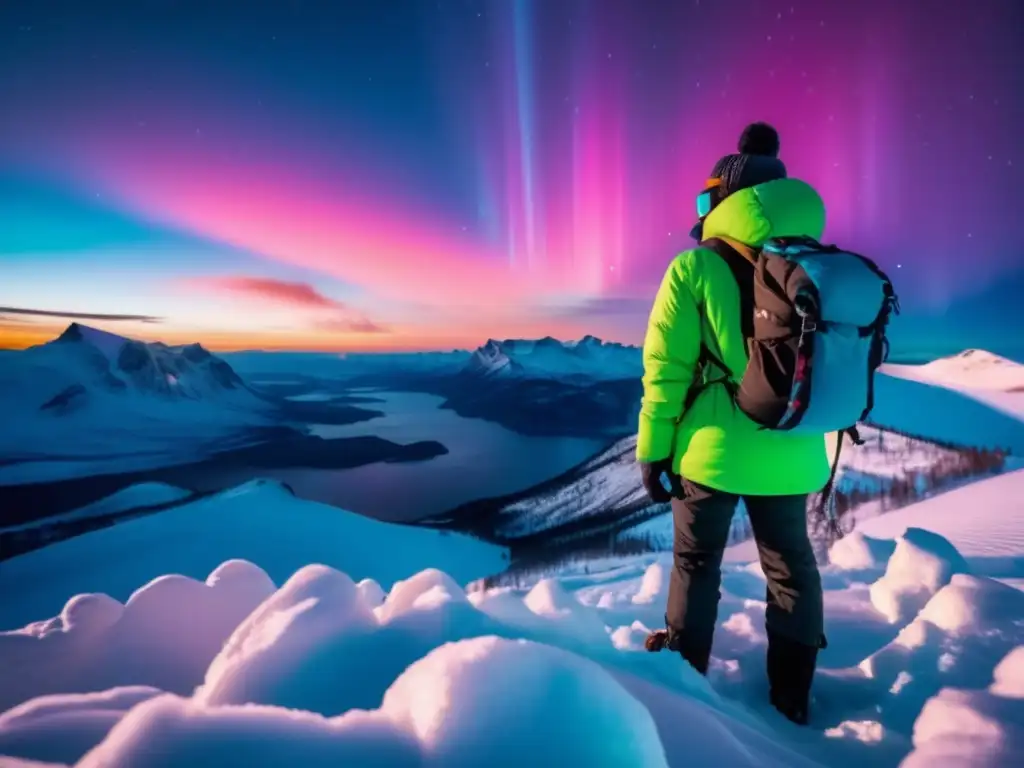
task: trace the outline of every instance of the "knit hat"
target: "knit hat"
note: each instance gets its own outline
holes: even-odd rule
[[[747,126],[741,134],[738,144],[738,154],[732,154],[722,157],[715,165],[705,187],[715,190],[714,206],[737,191],[770,181],[786,178],[787,174],[785,166],[778,158],[780,143],[777,131],[771,126],[763,122],[756,122]],[[690,233],[696,239],[702,239],[703,216]]]

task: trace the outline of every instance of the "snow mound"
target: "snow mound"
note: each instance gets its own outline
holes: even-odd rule
[[[987,579],[980,579],[966,574],[954,574],[949,583],[936,593],[916,618],[921,621],[927,621],[948,633],[962,633],[982,626],[993,617],[999,618],[1001,612],[1007,604],[1006,597],[1014,594],[1005,592],[1009,588]],[[1024,603],[1024,599],[1016,601]]]
[[[406,580],[396,583],[379,610],[378,615],[385,620],[414,608],[436,605],[451,601],[465,602],[467,600],[464,590],[447,574],[435,568],[422,571]]]
[[[124,602],[136,587],[168,573],[204,580],[222,562],[238,558],[261,565],[272,583],[281,584],[308,563],[321,563],[362,579],[371,578],[387,585],[436,564],[461,582],[500,571],[506,566],[506,550],[467,536],[381,522],[330,506],[297,498],[284,486],[276,481],[255,480],[229,490],[161,512],[88,533],[4,561],[0,573],[0,629],[16,627],[59,611],[68,596],[77,592],[103,593]]]
[[[548,578],[540,581],[526,596],[523,601],[527,608],[535,614],[548,620],[553,628],[575,638],[583,640],[603,640],[607,642],[607,628],[596,610],[581,603],[576,597],[565,590],[557,579]]]
[[[42,696],[31,700],[0,715],[0,755],[23,757],[31,755],[34,760],[50,763],[73,763],[82,755],[105,738],[110,729],[134,706],[161,694],[160,689],[144,686],[130,686],[93,693],[73,693]],[[59,733],[61,738],[53,738],[53,733]]]
[[[374,579],[364,579],[356,585],[360,598],[364,604],[371,608],[376,608],[383,604],[386,594],[380,585]]]
[[[610,637],[615,648],[622,650],[640,650],[644,648],[645,640],[652,630],[641,622],[637,620],[628,626],[620,626],[612,632]]]
[[[179,575],[160,576],[133,593],[125,605],[104,594],[84,594],[70,598],[57,618],[31,624],[20,630],[0,634],[0,710],[41,695],[69,692],[84,693],[131,685],[143,685],[187,694],[201,681],[211,660],[241,621],[276,589],[265,573],[250,563],[232,560],[215,569],[204,583]]]
[[[212,705],[253,703],[314,710],[330,715],[334,705],[319,696],[322,692],[328,700],[336,699],[335,690],[339,682],[321,662],[324,650],[337,638],[357,629],[367,629],[375,625],[372,609],[364,603],[354,582],[347,575],[323,566],[307,566],[299,571],[242,622],[209,665],[204,683],[194,696],[199,702]],[[352,707],[341,706],[339,712]]]
[[[917,614],[939,589],[948,584],[954,573],[966,573],[969,569],[965,560],[947,540],[938,535],[922,529],[910,528],[898,540],[883,577],[871,585],[871,600],[876,609],[892,623],[908,620]]]
[[[442,646],[411,666],[385,694],[382,710],[417,735],[431,764],[451,766],[476,764],[469,755],[499,755],[501,764],[585,765],[589,764],[667,766],[663,748],[650,713],[599,665],[563,650],[533,642],[485,637]]]
[[[939,765],[954,768],[962,766],[1018,766],[1024,751],[1024,701],[994,695],[989,691],[970,691],[944,688],[939,694],[927,701],[913,728],[913,742],[915,749],[902,764],[900,768],[928,768]]]
[[[854,531],[835,543],[829,551],[829,562],[831,566],[840,570],[851,571],[863,571],[872,570],[884,567],[889,562],[894,550],[894,543],[888,540],[876,539],[866,536],[860,531]]]
[[[994,672],[994,681],[989,690],[994,694],[1009,698],[1024,699],[1024,645],[1018,646],[1005,657],[996,668]]]
[[[422,764],[419,748],[413,739],[393,726],[385,716],[355,710],[340,718],[328,718],[307,712],[255,705],[227,707],[208,707],[197,701],[168,695],[152,699],[131,710],[103,741],[77,763],[78,768],[171,768],[175,766],[223,766],[236,765],[256,768],[284,766],[414,766]]]
[[[982,577],[957,574],[934,595],[916,618],[900,631],[896,639],[858,665],[880,698],[875,706],[875,715],[894,736],[912,737],[914,750],[904,765],[1008,765],[1017,763],[1005,759],[1021,746],[1012,723],[1024,723],[1022,700],[997,695],[997,690],[1013,690],[1018,679],[1020,658],[1010,654],[1024,642],[1024,623],[1017,618],[1024,615],[1024,592]],[[1018,746],[1008,746],[1007,738]]]
[[[670,576],[670,570],[666,565],[656,561],[646,569],[642,578],[639,591],[632,598],[633,604],[650,604],[664,601],[667,595]]]
[[[161,641],[139,649],[134,659],[112,653],[96,658],[94,676],[119,682],[94,693],[68,693],[80,684],[41,656],[33,661],[36,689],[58,691],[21,703],[0,717],[0,753],[8,757],[89,767],[199,765],[401,765],[446,766],[547,764],[669,765],[663,740],[666,731],[646,697],[670,695],[615,667],[629,658],[607,646],[542,642],[492,618],[472,605],[494,603],[477,592],[471,598],[445,573],[432,568],[394,585],[380,605],[347,575],[323,565],[305,566],[242,617],[219,648],[190,642],[190,636],[211,634],[203,589],[232,588],[253,598],[268,577],[253,566],[235,561],[215,569],[205,585],[179,576],[164,576],[137,591],[126,607],[103,595],[73,598],[61,622],[76,631],[100,632],[118,626],[132,610],[148,601],[143,617],[164,616]],[[755,765],[742,737],[729,734],[729,718],[694,700],[685,722],[698,722],[696,754],[722,765]],[[507,601],[516,600],[537,624],[559,624],[589,615],[573,595],[551,580],[523,597],[498,589]],[[778,765],[802,764],[785,746],[774,745]],[[167,654],[177,644],[191,649],[187,666]],[[67,651],[63,644],[40,645],[53,662]],[[147,677],[161,680],[162,687],[119,681]],[[18,665],[3,652],[3,680]],[[186,602],[200,605],[190,621],[180,613]],[[754,740],[764,737],[737,721],[738,732]],[[33,625],[20,633],[37,643],[41,628]],[[203,682],[195,685],[195,668],[204,665]]]

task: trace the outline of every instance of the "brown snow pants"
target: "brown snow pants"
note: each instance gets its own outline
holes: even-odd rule
[[[813,548],[808,536],[806,512],[807,496],[739,496],[708,488],[683,479],[684,498],[672,500],[674,528],[674,566],[670,576],[666,617],[666,626],[684,637],[688,646],[710,649],[717,617],[721,582],[721,565],[733,516],[741,497],[745,505],[767,582],[766,628],[770,635],[779,635],[807,645],[818,646],[823,636],[823,598],[821,582]]]

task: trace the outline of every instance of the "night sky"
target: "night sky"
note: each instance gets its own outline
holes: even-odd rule
[[[778,127],[788,172],[817,186],[828,206],[827,239],[874,257],[896,280],[905,312],[894,330],[900,353],[945,352],[976,345],[1018,356],[1024,347],[1024,239],[1021,234],[1024,115],[1024,2],[983,0],[948,5],[932,0],[442,0],[226,2],[66,2],[6,0],[0,6],[0,345],[18,346],[47,339],[77,313],[112,331],[175,343],[198,340],[214,348],[409,349],[475,346],[489,337],[594,335],[638,343],[657,283],[673,255],[689,246],[695,195],[718,156],[730,153],[745,123],[764,119]]]

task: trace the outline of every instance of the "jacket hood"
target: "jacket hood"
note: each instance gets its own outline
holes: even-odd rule
[[[757,248],[770,238],[804,236],[820,239],[825,227],[825,208],[821,196],[806,182],[793,178],[782,178],[740,190],[728,196],[704,219],[702,238],[706,239],[714,237],[729,238]]]

